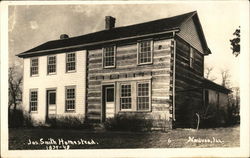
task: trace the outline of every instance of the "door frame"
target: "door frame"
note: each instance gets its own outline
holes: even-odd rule
[[[106,109],[105,110],[104,107],[106,108],[105,104],[106,104],[106,88],[113,87],[114,91],[114,111],[116,111],[116,105],[115,107],[116,101],[116,87],[115,85],[117,84],[113,83],[104,83],[106,84],[102,84],[101,87],[101,103],[102,101],[101,106],[101,116],[100,121],[101,123],[105,122],[106,118],[106,114],[104,114],[104,109],[105,111],[106,113]]]
[[[49,111],[48,105],[49,107],[48,101],[49,101],[48,97],[49,91],[55,91],[56,96],[55,94],[56,98],[56,105],[55,103],[56,109],[56,113],[57,111],[57,97],[58,99],[57,94],[57,88],[56,87],[54,88],[46,88],[46,92],[45,90],[46,96],[45,94],[46,100],[46,106],[45,111],[46,109],[45,114],[45,120],[48,121],[49,117],[49,116],[48,109]]]

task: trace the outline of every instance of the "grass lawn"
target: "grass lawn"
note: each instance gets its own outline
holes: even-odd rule
[[[120,148],[168,148],[211,147],[239,147],[240,143],[240,129],[239,125],[237,126],[224,128],[206,129],[201,129],[197,131],[193,129],[180,129],[170,130],[166,132],[161,132],[157,131],[151,132],[121,132],[99,131],[93,131],[61,129],[9,129],[9,150],[28,149],[97,149]],[[29,145],[30,140],[34,143]]]

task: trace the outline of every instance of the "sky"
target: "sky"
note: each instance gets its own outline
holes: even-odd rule
[[[217,2],[213,1],[207,2],[197,2],[193,1],[188,3],[180,2],[156,4],[158,3],[148,4],[92,4],[70,5],[15,5],[9,6],[8,30],[9,36],[9,66],[14,65],[22,67],[22,60],[14,55],[28,50],[48,41],[58,39],[61,34],[67,34],[71,37],[99,31],[104,29],[104,18],[109,15],[116,18],[116,27],[123,26],[169,17],[193,11],[197,11],[208,45],[212,53],[208,56],[205,57],[205,67],[213,67],[213,71],[211,72],[211,76],[217,78],[215,82],[221,84],[221,70],[229,70],[230,76],[231,86],[239,86],[239,57],[233,56],[229,40],[233,38],[233,33],[240,25],[240,10],[239,3],[235,2]]]

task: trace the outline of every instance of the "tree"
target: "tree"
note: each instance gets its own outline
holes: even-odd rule
[[[223,86],[227,88],[231,87],[230,86],[230,77],[229,70],[221,70],[222,83],[222,87]]]
[[[8,109],[10,110],[12,107],[13,105],[13,110],[16,111],[17,106],[18,104],[17,105],[18,98],[19,100],[22,96],[22,86],[23,76],[19,73],[17,69],[19,69],[15,66],[10,66],[12,67],[9,67],[8,81],[9,87],[9,98]]]
[[[240,53],[240,25],[239,28],[235,30],[236,31],[232,34],[235,36],[232,40],[231,38],[230,41],[232,48],[231,46],[232,51],[232,55],[233,54],[237,57]]]
[[[206,78],[212,81],[216,80],[216,77],[212,76],[211,77],[211,73],[213,69],[213,67],[206,67],[205,70],[205,78]]]

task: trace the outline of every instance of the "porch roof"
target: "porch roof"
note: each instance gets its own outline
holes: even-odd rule
[[[223,86],[213,82],[214,81],[209,80],[204,78],[203,80],[202,87],[208,89],[210,89],[224,93],[226,93],[227,94],[233,92],[231,90]]]

